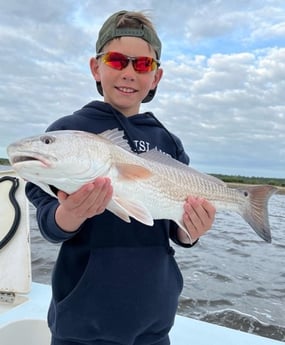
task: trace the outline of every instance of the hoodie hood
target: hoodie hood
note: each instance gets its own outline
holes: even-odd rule
[[[100,101],[92,101],[71,115],[63,117],[53,123],[46,131],[62,130],[66,129],[73,130],[79,130],[91,132],[98,134],[107,130],[117,128],[124,131],[126,140],[127,139],[132,150],[137,153],[148,151],[154,148],[166,153],[169,153],[172,157],[180,160],[188,165],[189,160],[184,151],[181,141],[166,129],[156,117],[150,112],[146,112],[127,117],[107,103]],[[181,151],[185,156],[181,160]]]

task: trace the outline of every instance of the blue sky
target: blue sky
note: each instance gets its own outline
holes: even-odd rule
[[[14,0],[1,1],[0,20],[0,157],[6,157],[6,145],[25,136],[41,134],[50,123],[60,117],[71,113],[93,99],[101,99],[96,91],[95,84],[89,72],[89,58],[93,55],[98,31],[106,18],[115,11],[123,9],[146,11],[153,21],[163,43],[162,64],[164,75],[155,98],[151,103],[143,105],[142,111],[150,110],[173,132],[180,136],[191,159],[191,166],[205,172],[252,176],[285,177],[285,1],[220,0],[186,1],[155,0],[125,1],[122,9],[120,1],[105,0],[103,5],[95,1],[60,0],[52,2],[28,0],[22,2]]]

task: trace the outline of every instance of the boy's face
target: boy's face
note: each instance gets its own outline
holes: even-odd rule
[[[96,81],[100,81],[104,92],[104,101],[110,104],[126,116],[130,116],[139,113],[140,104],[150,90],[156,87],[162,75],[162,69],[156,69],[153,71],[145,73],[139,73],[135,71],[131,62],[130,61],[126,68],[119,70],[112,68],[103,63],[101,58],[97,59],[93,58],[90,61],[90,65],[92,73]],[[135,37],[121,37],[111,41],[104,47],[103,52],[109,52],[109,51],[121,53],[128,56],[134,57],[143,56],[156,58],[154,50],[150,48],[149,44],[143,39]]]

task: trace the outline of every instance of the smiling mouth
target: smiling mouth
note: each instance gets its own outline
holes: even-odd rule
[[[136,92],[138,91],[132,88],[122,87],[116,87],[117,89],[118,90],[124,93],[131,94]]]

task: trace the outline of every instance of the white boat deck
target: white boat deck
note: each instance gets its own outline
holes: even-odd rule
[[[32,283],[32,287],[31,291],[24,302],[8,309],[0,306],[0,345],[49,345],[50,337],[49,331],[45,320],[50,299],[51,294],[51,290],[50,286],[36,283]],[[172,345],[186,345],[190,344],[201,345],[219,345],[223,344],[230,345],[280,345],[285,343],[274,340],[219,326],[212,324],[180,316],[177,315],[175,325],[170,333]]]

